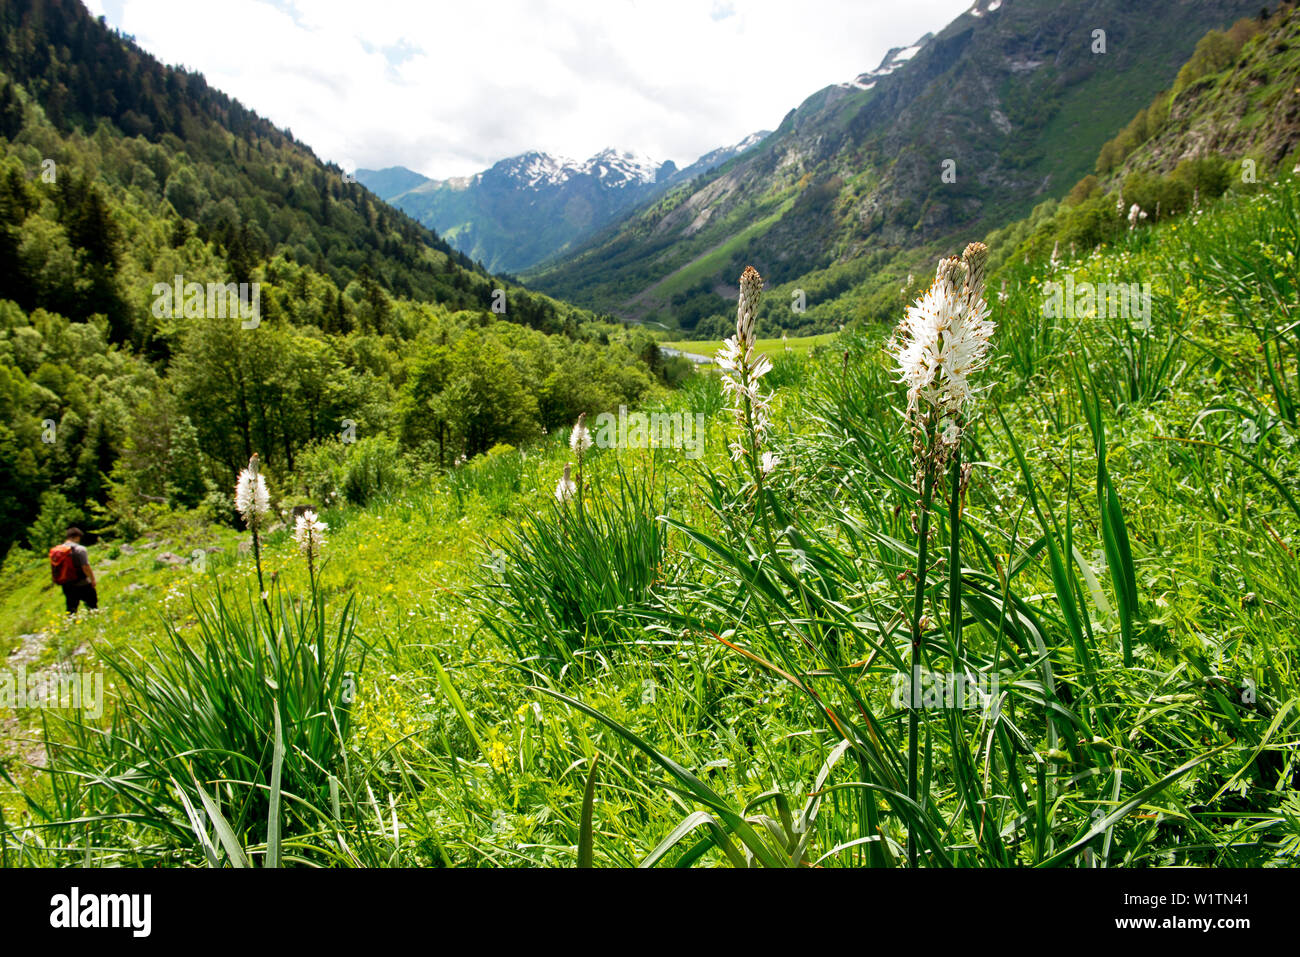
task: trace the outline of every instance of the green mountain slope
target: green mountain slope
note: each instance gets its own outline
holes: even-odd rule
[[[0,530],[0,556],[15,542],[41,548],[70,521],[104,534],[130,534],[195,508],[230,522],[229,491],[237,471],[256,450],[286,495],[317,496],[331,473],[361,499],[405,468],[398,448],[410,453],[412,465],[434,470],[502,443],[524,442],[569,420],[578,408],[595,411],[637,399],[668,374],[646,335],[630,336],[585,312],[487,274],[433,233],[321,161],[304,145],[206,84],[201,76],[164,66],[94,19],[77,0],[0,0]],[[213,289],[244,283],[241,314]]]
[[[1181,0],[1157,16],[1146,6],[1110,0],[1062,5],[1048,0],[981,1],[935,36],[924,39],[910,59],[812,95],[751,154],[729,164],[701,185],[678,189],[599,237],[571,258],[534,276],[538,288],[621,316],[692,328],[704,318],[709,335],[725,329],[724,295],[746,263],[756,264],[775,292],[760,317],[772,327],[821,330],[859,315],[877,315],[893,301],[901,279],[949,237],[980,234],[1024,215],[1045,198],[1060,195],[1091,168],[1098,149],[1160,88],[1169,85],[1204,33],[1258,8],[1245,0]],[[791,310],[795,289],[803,290],[805,311]]]
[[[1231,190],[1250,192],[1267,179],[1291,170],[1300,160],[1300,10],[1288,5],[1266,19],[1241,19],[1226,31],[1209,31],[1169,89],[1162,91],[1098,152],[1094,173],[1082,178],[1062,201],[1045,201],[1030,216],[993,232],[988,238],[995,264],[1009,258],[1056,257],[1068,261],[1102,243],[1115,241],[1131,228],[1128,218],[1135,204],[1142,224],[1150,225],[1180,215]]]
[[[1242,20],[1227,32],[1213,31],[1204,37],[1169,92],[1161,95],[1118,136],[1104,147],[1098,159],[1098,172],[1117,180],[1135,172],[1168,174],[1185,161],[1212,156],[1232,160],[1251,158],[1260,168],[1278,168],[1300,147],[1300,10],[1292,6],[1279,9],[1268,21]]]

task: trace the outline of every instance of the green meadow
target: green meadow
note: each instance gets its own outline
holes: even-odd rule
[[[836,334],[822,334],[810,336],[760,339],[756,340],[756,350],[773,358],[788,353],[802,357],[819,347],[828,345],[836,339]],[[662,341],[661,346],[682,352],[713,357],[720,346],[720,342],[713,340]]]
[[[0,764],[0,864],[126,866],[1287,866],[1300,851],[1300,657],[1300,519],[1296,307],[1300,273],[1300,183],[1289,174],[1065,260],[1012,255],[989,278],[992,360],[977,376],[955,463],[920,490],[887,328],[852,326],[839,335],[757,343],[775,362],[758,387],[772,424],[754,441],[717,374],[701,373],[641,404],[641,411],[704,415],[704,455],[673,447],[571,449],[567,428],[520,447],[501,444],[464,464],[321,510],[328,542],[308,566],[274,483],[256,557],[248,534],[182,513],[133,540],[95,545],[102,609],[62,620],[44,556],[16,549],[5,563],[0,603],[7,653],[23,646],[30,671],[53,675],[61,662],[104,673],[109,705],[99,720],[75,710],[0,710],[9,747]],[[1151,284],[1147,313],[1045,316],[1043,287],[1069,275],[1077,282]],[[913,700],[898,694],[915,663],[925,678]],[[670,347],[711,356],[720,342],[672,342]],[[578,491],[556,495],[567,463]],[[728,443],[750,442],[734,461]]]

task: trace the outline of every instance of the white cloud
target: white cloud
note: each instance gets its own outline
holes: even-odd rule
[[[406,166],[436,177],[468,174],[530,148],[583,159],[609,145],[685,165],[712,148],[734,142],[757,129],[773,129],[787,112],[815,90],[874,68],[889,47],[908,45],[925,32],[936,31],[965,9],[970,0],[799,0],[517,0],[463,0],[459,3],[325,0],[89,0],[87,5],[163,61],[201,71],[210,83],[293,133],[323,157],[349,167]]]

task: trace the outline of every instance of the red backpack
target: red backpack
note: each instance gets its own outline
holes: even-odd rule
[[[54,584],[62,585],[72,583],[81,577],[80,569],[77,568],[71,546],[66,543],[50,548],[49,556]]]

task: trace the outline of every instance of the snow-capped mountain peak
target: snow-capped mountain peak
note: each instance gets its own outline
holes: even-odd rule
[[[531,151],[500,161],[490,169],[479,175],[479,179],[505,179],[518,188],[537,189],[562,185],[577,176],[590,175],[601,181],[602,185],[616,188],[632,183],[644,185],[655,182],[656,174],[662,164],[641,153],[608,148],[581,162],[539,151]]]
[[[608,148],[598,153],[583,164],[583,171],[595,176],[608,186],[621,186],[631,183],[647,184],[655,181],[656,173],[662,164],[637,151],[618,151],[613,148]]]
[[[530,151],[500,161],[490,169],[479,175],[479,179],[500,177],[524,188],[539,188],[549,185],[562,185],[579,169],[579,164],[570,159],[538,151]]]

